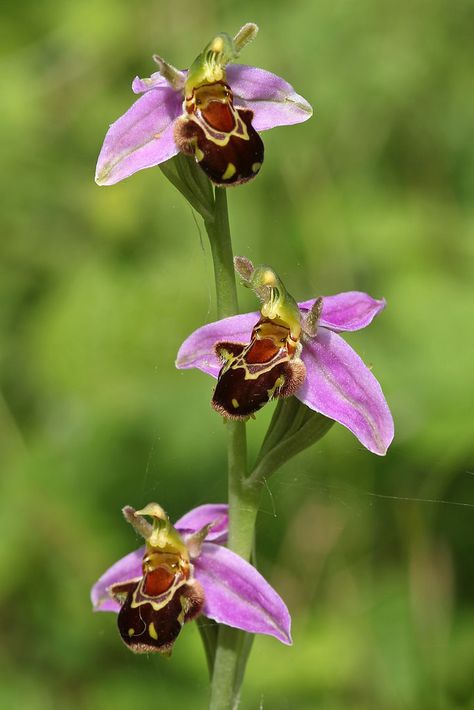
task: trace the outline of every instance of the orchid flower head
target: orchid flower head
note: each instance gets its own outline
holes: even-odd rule
[[[246,23],[233,38],[224,33],[217,34],[196,58],[188,71],[180,71],[157,55],[153,57],[158,66],[158,72],[145,79],[135,78],[132,85],[133,92],[142,95],[127,112],[111,125],[106,135],[97,163],[96,182],[100,185],[113,185],[140,170],[158,165],[171,158],[180,151],[191,156],[215,185],[229,186],[247,182],[257,175],[263,162],[264,148],[259,133],[275,126],[295,124],[308,119],[312,114],[312,108],[285,80],[263,69],[234,63],[243,47],[256,36],[258,29],[254,23]]]
[[[279,596],[254,567],[224,546],[227,539],[228,523],[228,505],[206,504],[189,511],[173,526],[163,509],[157,503],[151,503],[138,512],[128,505],[123,510],[124,517],[144,539],[145,545],[122,558],[106,571],[94,585],[91,591],[91,598],[94,610],[116,612],[120,635],[126,646],[136,653],[158,652],[168,656],[184,624],[202,614],[215,621],[250,632],[272,635],[285,644],[291,644],[291,620],[287,607]]]
[[[236,267],[245,284],[253,287],[262,303],[260,312],[234,316],[200,327],[185,340],[178,353],[176,365],[179,369],[197,368],[218,379],[211,402],[213,407],[227,419],[247,419],[272,399],[294,395],[311,409],[346,426],[368,450],[384,456],[393,438],[394,428],[392,416],[379,383],[370,370],[339,334],[344,331],[355,331],[366,327],[386,307],[385,299],[377,300],[364,293],[355,291],[320,297],[298,303],[288,294],[281,281],[269,267],[254,268],[248,260],[236,257]]]

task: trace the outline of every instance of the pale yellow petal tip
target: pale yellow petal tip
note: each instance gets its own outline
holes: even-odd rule
[[[108,168],[101,168],[103,169],[97,170],[95,177],[95,181],[98,186],[106,186],[108,183],[108,179],[110,171]]]
[[[307,114],[303,120],[307,120],[313,116],[314,110],[310,103],[300,95],[296,95],[288,100],[306,114]]]

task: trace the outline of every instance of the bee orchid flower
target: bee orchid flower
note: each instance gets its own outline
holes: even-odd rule
[[[97,163],[96,182],[100,185],[112,185],[143,169],[155,166],[171,158],[180,151],[191,156],[215,184],[222,186],[236,185],[248,181],[257,175],[262,165],[264,149],[259,132],[278,126],[294,124],[304,121],[312,115],[312,108],[285,80],[263,69],[239,64],[228,64],[237,58],[241,49],[254,38],[258,30],[256,25],[248,22],[233,39],[225,33],[217,34],[198,56],[188,71],[178,70],[156,55],[154,59],[160,69],[148,79],[135,78],[132,84],[133,93],[143,94],[128,111],[111,125],[106,135]]]
[[[253,633],[268,634],[287,644],[291,644],[289,611],[281,598],[252,565],[224,546],[227,537],[228,517],[226,505],[203,505],[188,512],[173,527],[162,507],[152,502],[139,512],[128,506],[122,510],[126,519],[145,540],[145,545],[122,558],[106,571],[94,585],[91,591],[91,598],[94,610],[118,612],[118,628],[124,643],[135,653],[157,652],[170,655],[174,643],[184,623],[202,614],[215,621]],[[151,524],[144,516],[151,518]]]
[[[260,313],[249,313],[230,317],[201,327],[185,340],[178,353],[176,365],[179,369],[197,368],[218,379],[212,400],[213,408],[229,419],[246,419],[272,399],[294,395],[311,409],[346,426],[369,451],[384,456],[393,438],[394,428],[392,416],[379,383],[370,370],[339,333],[365,328],[385,308],[385,300],[377,300],[362,292],[352,291],[296,303],[273,270],[265,266],[254,269],[250,261],[236,256],[236,266],[246,285],[252,288],[263,302]]]

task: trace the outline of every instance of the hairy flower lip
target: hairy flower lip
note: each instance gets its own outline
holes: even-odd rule
[[[133,78],[132,87],[133,92],[142,94],[122,116],[112,123],[106,135],[98,159],[95,178],[98,185],[104,186],[115,184],[140,170],[153,167],[169,159],[178,153],[173,132],[175,122],[182,115],[183,91],[174,88],[157,72],[148,79]],[[247,108],[254,111],[253,126],[258,133],[277,126],[299,124],[312,116],[312,107],[303,97],[296,93],[292,86],[282,78],[266,70],[242,64],[230,64],[227,68],[227,80],[234,93],[234,103],[237,108]],[[187,74],[183,71],[183,81]]]
[[[175,526],[186,542],[186,537],[199,531],[204,526],[216,521],[203,543],[199,556],[193,559],[194,577],[204,589],[205,599],[203,614],[219,623],[242,629],[250,633],[259,633],[273,636],[285,644],[291,645],[291,619],[287,608],[282,599],[253,566],[222,545],[227,536],[228,524],[227,504],[207,504],[194,509],[178,520]],[[145,547],[141,547],[120,559],[101,576],[91,589],[91,599],[94,610],[119,612],[120,604],[109,596],[108,590],[112,585],[142,578],[142,560]]]
[[[352,291],[324,297],[318,331],[315,338],[304,337],[301,357],[306,367],[306,380],[295,395],[308,407],[340,423],[351,431],[368,450],[378,455],[384,455],[393,439],[394,431],[393,419],[379,383],[370,370],[355,352],[338,333],[354,331],[364,328],[386,307],[385,299],[377,300],[362,292]],[[222,365],[215,352],[217,342],[233,342],[246,343],[260,314],[248,313],[208,324],[195,331],[182,344],[177,356],[176,365],[178,369],[196,368],[216,378]],[[315,299],[297,304],[304,313],[310,309]]]

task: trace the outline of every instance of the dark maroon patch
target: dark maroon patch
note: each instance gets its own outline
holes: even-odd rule
[[[156,652],[169,654],[176,639],[184,623],[194,618],[201,612],[204,602],[204,596],[202,588],[196,581],[192,584],[186,583],[178,589],[168,603],[159,610],[155,610],[151,602],[143,601],[134,607],[135,591],[140,596],[139,588],[143,579],[130,589],[118,615],[118,627],[124,643],[135,653],[141,653]]]
[[[291,366],[286,360],[282,362],[277,362],[269,369],[265,363],[265,370],[255,379],[246,379],[246,369],[239,367],[231,367],[219,377],[212,399],[212,405],[220,413],[232,419],[244,419],[258,411],[274,397],[278,397],[280,393],[280,388],[284,386],[287,378],[291,376]],[[276,386],[280,377],[280,383]]]
[[[180,150],[185,153],[194,155],[201,168],[216,185],[226,186],[247,182],[256,176],[264,159],[264,148],[262,140],[252,125],[253,111],[246,109],[237,109],[238,114],[247,128],[248,139],[232,134],[225,146],[221,145],[208,137],[202,127],[195,121],[186,117],[178,119],[175,126],[175,140]],[[220,123],[216,129],[226,134],[230,132],[222,130],[222,125],[231,125],[229,115],[230,108],[225,104],[218,102],[210,102],[208,107],[202,115],[204,119],[209,115],[214,121],[219,113]],[[231,113],[232,121],[231,131],[234,126],[234,121]],[[233,165],[235,172],[228,168]]]

